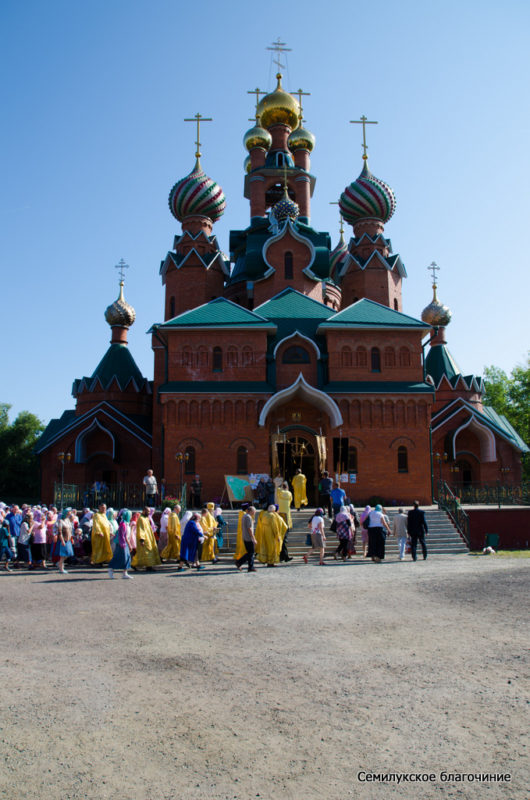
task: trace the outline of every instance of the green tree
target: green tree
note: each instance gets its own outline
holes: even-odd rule
[[[0,403],[0,498],[5,501],[25,499],[30,500],[38,499],[39,493],[39,465],[37,457],[33,454],[33,449],[44,428],[43,422],[30,412],[26,411],[21,411],[13,422],[9,422],[10,404]]]
[[[504,371],[494,366],[486,368],[484,372],[485,380],[485,391],[483,397],[484,404],[490,406],[499,413],[505,416],[519,434],[526,444],[530,446],[530,351],[525,364],[516,366],[508,377]],[[523,463],[523,475],[526,480],[530,480],[530,458],[526,456]]]

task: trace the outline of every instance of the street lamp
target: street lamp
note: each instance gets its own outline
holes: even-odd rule
[[[71,453],[60,452],[57,457],[61,464],[61,503],[60,501],[61,511],[65,510],[64,509],[63,501],[64,491],[64,478],[65,462],[69,463],[71,459]]]
[[[189,461],[190,456],[189,452],[182,453],[180,451],[176,453],[175,458],[180,465],[180,494],[182,494],[183,485],[184,463]]]

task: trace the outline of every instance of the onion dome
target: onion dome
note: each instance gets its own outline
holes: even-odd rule
[[[251,161],[250,156],[247,156],[244,161],[244,169],[246,173],[249,173],[251,168]]]
[[[341,266],[348,252],[348,248],[344,238],[342,230],[339,241],[337,245],[330,254],[330,277],[334,279],[337,277]]]
[[[176,219],[181,222],[188,216],[197,215],[208,217],[214,222],[218,220],[224,212],[226,205],[226,199],[221,187],[204,173],[200,164],[199,158],[197,158],[194,168],[186,177],[176,183],[171,189],[168,202],[171,212]]]
[[[299,207],[294,201],[289,198],[286,187],[284,187],[284,194],[281,200],[278,201],[273,207],[271,213],[272,217],[280,224],[289,219],[294,222],[299,215]]]
[[[260,147],[268,151],[270,149],[272,142],[271,134],[259,124],[259,117],[257,120],[257,124],[246,132],[243,139],[244,146],[246,147],[249,152],[256,147]]]
[[[256,112],[259,117],[264,128],[269,128],[274,125],[279,124],[284,124],[294,130],[298,124],[300,112],[300,108],[296,99],[282,88],[281,81],[282,76],[279,72],[276,77],[278,82],[276,89],[271,93],[264,96],[258,104]]]
[[[304,149],[310,152],[312,151],[315,145],[315,136],[309,131],[299,125],[289,136],[287,142],[289,149],[293,152],[300,149]]]
[[[112,327],[118,326],[123,327],[129,327],[134,323],[136,316],[135,310],[131,305],[127,303],[124,297],[124,282],[120,280],[120,293],[118,299],[108,306],[105,312],[105,318],[108,324]]]
[[[351,224],[365,218],[376,218],[385,223],[391,218],[395,210],[396,202],[393,190],[384,182],[372,175],[366,162],[359,177],[345,189],[340,198],[339,205],[342,216]]]
[[[452,316],[450,309],[439,301],[437,297],[437,285],[433,283],[433,299],[429,305],[423,310],[421,317],[423,321],[433,326],[445,326],[449,324]]]

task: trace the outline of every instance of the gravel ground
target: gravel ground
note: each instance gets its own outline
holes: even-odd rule
[[[109,580],[105,569],[73,568],[69,575],[26,573],[0,574],[3,626],[0,734],[0,797],[10,800],[41,798],[48,800],[250,800],[342,800],[346,798],[529,798],[530,775],[528,753],[528,561],[465,556],[440,557],[414,563],[334,562],[324,568],[297,562],[273,570],[260,568],[257,574],[237,573],[227,560],[200,573],[176,573],[174,566],[164,566],[155,574],[137,574],[134,581]],[[358,773],[435,773],[433,783],[382,783],[359,780]],[[511,783],[441,782],[440,772],[511,774]]]

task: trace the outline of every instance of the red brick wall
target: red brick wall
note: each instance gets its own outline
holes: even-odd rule
[[[471,549],[475,550],[482,549],[485,543],[485,537],[487,533],[500,534],[500,549],[519,549],[528,548],[530,541],[530,508],[508,508],[504,507],[500,509],[470,509],[466,507],[466,512],[470,519],[470,529]]]
[[[421,332],[407,331],[403,332],[395,331],[353,330],[326,330],[329,356],[329,381],[423,381],[423,372],[421,358]],[[380,348],[381,372],[371,372],[371,351],[372,347]],[[366,355],[366,366],[356,366],[359,361],[359,351],[363,347]],[[346,366],[349,362],[348,351],[351,355],[351,366]]]

